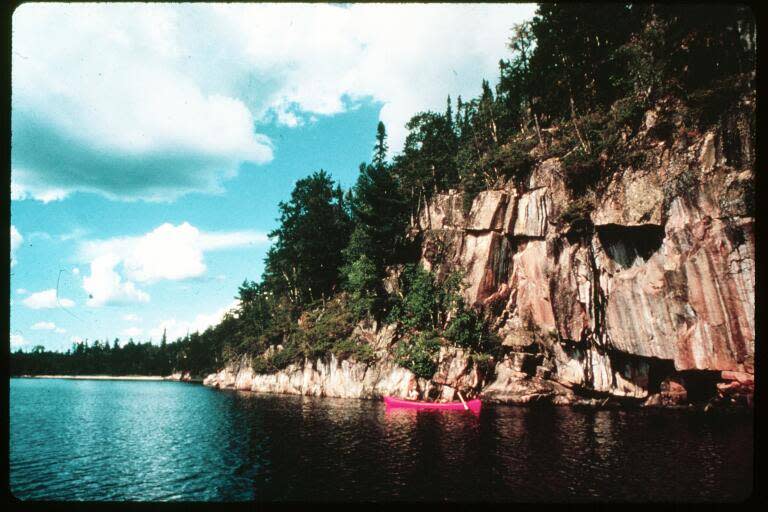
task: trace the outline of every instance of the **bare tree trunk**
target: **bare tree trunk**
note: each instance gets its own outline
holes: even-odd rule
[[[591,148],[585,140],[582,135],[577,122],[577,116],[574,102],[572,94],[570,97],[570,102],[572,118],[572,122],[576,131],[577,136],[586,154],[587,153],[591,153]]]
[[[495,121],[492,115],[490,122],[491,133],[494,143],[494,144],[498,144],[497,131],[496,125]]]
[[[431,215],[429,206],[425,199],[423,208],[426,210],[427,222],[429,229],[433,228],[432,227],[431,220]],[[419,212],[422,207],[422,206],[423,189],[420,189],[419,194],[419,198],[418,202]]]
[[[539,142],[539,144],[543,146],[543,140],[542,138],[539,124],[537,114],[531,110],[534,121],[534,124],[536,132]]]

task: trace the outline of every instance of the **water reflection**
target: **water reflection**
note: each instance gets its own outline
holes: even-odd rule
[[[740,499],[751,490],[752,453],[752,424],[749,418],[694,415],[672,411],[575,411],[569,408],[485,406],[479,414],[414,410],[387,410],[382,402],[217,391],[182,383],[11,380],[11,480],[13,493],[25,499],[102,500],[279,500],[339,501],[386,500],[552,501],[601,499],[650,500]]]

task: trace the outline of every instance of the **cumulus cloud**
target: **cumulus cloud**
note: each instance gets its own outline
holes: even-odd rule
[[[22,236],[15,226],[11,225],[10,228],[11,257],[11,266],[13,266],[17,263],[14,257],[16,251],[21,244],[23,240]]]
[[[166,331],[167,340],[172,341],[192,333],[205,331],[209,327],[214,326],[221,322],[221,321],[228,312],[234,313],[234,309],[238,307],[239,301],[236,300],[231,303],[209,314],[198,314],[191,320],[172,318],[163,321],[153,328],[149,330],[149,334],[158,341]]]
[[[56,327],[55,323],[42,321],[43,322],[38,322],[34,324],[31,328],[34,330],[52,330],[56,329]]]
[[[280,84],[271,91],[268,101],[259,112],[276,113],[278,121],[293,125],[291,113],[328,115],[344,111],[360,99],[370,98],[383,104],[380,116],[388,128],[391,149],[398,151],[406,136],[405,123],[416,112],[429,109],[443,111],[447,94],[469,97],[479,94],[481,78],[492,79],[498,75],[498,60],[508,55],[506,45],[512,25],[531,17],[535,9],[533,4],[523,5],[355,4],[344,6],[324,4],[307,5],[238,5],[217,5],[214,10],[244,38],[246,60],[254,66],[254,73],[281,77]]]
[[[242,100],[205,89],[177,64],[188,57],[188,49],[176,46],[176,8],[157,5],[57,4],[24,4],[13,15],[12,99],[12,171],[16,198],[31,197],[45,201],[60,199],[75,190],[98,192],[113,198],[167,200],[187,192],[218,190],[221,179],[234,175],[241,161],[263,163],[273,158],[270,140],[254,132],[254,117]],[[212,62],[205,72],[216,73],[217,66]]]
[[[52,331],[61,334],[66,332],[66,329],[56,326],[56,324],[52,322],[40,321],[42,322],[38,322],[31,326],[31,329],[36,330],[41,330]]]
[[[443,110],[446,94],[470,97],[479,93],[481,79],[496,77],[498,60],[508,55],[506,44],[512,25],[532,16],[535,4],[354,4],[346,6],[323,4],[72,4],[25,4],[15,11],[12,61],[13,109],[12,196],[56,200],[75,190],[98,192],[113,198],[171,199],[190,191],[218,191],[222,180],[234,175],[242,161],[264,162],[273,158],[270,140],[254,131],[254,124],[278,123],[292,128],[321,115],[338,114],[370,99],[382,105],[380,117],[387,124],[392,150],[399,151],[406,134],[404,123],[419,110]]]
[[[111,253],[96,257],[90,264],[90,275],[83,278],[83,288],[90,295],[85,304],[92,307],[98,307],[106,305],[122,305],[140,302],[148,302],[150,298],[149,294],[137,288],[133,282],[123,280],[121,276],[115,271],[115,267],[121,260]]]
[[[131,322],[135,322],[140,320],[139,316],[133,313],[129,313],[122,316],[123,320]]]
[[[22,301],[24,305],[32,309],[47,309],[59,307],[70,308],[75,306],[75,302],[67,298],[57,297],[57,293],[56,289],[50,289],[39,292],[32,293]]]
[[[253,231],[215,232],[204,232],[186,222],[176,226],[169,223],[164,223],[148,233],[134,237],[120,237],[104,240],[89,241],[82,244],[79,251],[80,257],[84,260],[92,260],[112,254],[115,264],[120,261],[126,278],[137,282],[150,283],[162,280],[178,280],[200,276],[206,271],[204,252],[245,246],[266,244],[270,241],[265,233]]]

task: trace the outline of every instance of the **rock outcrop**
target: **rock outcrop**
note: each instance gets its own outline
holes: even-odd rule
[[[536,163],[527,178],[479,193],[466,213],[462,193],[454,190],[433,196],[422,208],[415,228],[421,233],[421,264],[441,277],[456,269],[464,272],[466,302],[486,311],[501,342],[503,359],[479,364],[459,349],[441,350],[435,383],[417,382],[422,395],[454,399],[454,386],[472,390],[488,399],[519,403],[544,400],[553,403],[573,403],[580,400],[633,400],[653,407],[720,400],[751,404],[754,387],[755,302],[754,143],[751,127],[752,106],[745,105],[705,134],[677,134],[660,141],[653,128],[663,114],[651,110],[633,144],[641,157],[619,169],[595,192],[576,198],[563,182],[563,162],[554,157]],[[385,395],[405,396],[415,377],[386,358],[386,349],[379,347],[382,360],[371,367],[351,361],[306,361],[273,375],[256,375],[248,368],[226,369],[205,379],[207,385],[256,391],[370,398]],[[576,200],[592,202],[578,230],[564,217]]]
[[[455,389],[474,389],[479,392],[485,384],[485,373],[460,349],[442,349],[439,356],[439,369],[432,381],[418,378],[410,371],[385,358],[374,364],[369,365],[349,359],[339,361],[334,355],[328,359],[306,360],[301,364],[293,364],[278,372],[269,374],[255,374],[250,364],[231,365],[205,378],[204,385],[216,388],[271,393],[352,398],[379,398],[383,396],[407,397],[411,385],[415,387],[422,397],[453,399]]]
[[[749,124],[749,107],[704,134],[657,141],[651,129],[660,116],[649,115],[634,145],[643,153],[642,165],[618,169],[599,194],[590,197],[594,205],[587,217],[588,232],[574,233],[558,219],[575,199],[562,183],[562,163],[555,158],[539,162],[523,184],[508,183],[502,188],[478,194],[463,228],[454,221],[450,237],[442,237],[441,253],[422,251],[422,264],[444,273],[461,268],[469,285],[464,298],[479,307],[494,306],[495,323],[504,348],[513,354],[529,350],[542,356],[542,375],[570,390],[647,400],[649,404],[672,404],[691,399],[678,388],[708,388],[711,395],[748,397],[754,371],[754,285],[753,144],[749,130],[728,131],[725,126]],[[525,381],[518,370],[512,373],[502,365],[496,370],[501,379]],[[500,385],[498,379],[485,390],[498,397],[513,384]],[[460,203],[456,194],[434,197],[433,204]],[[425,241],[440,237],[440,232],[422,226]],[[706,386],[690,376],[695,374],[706,376]]]

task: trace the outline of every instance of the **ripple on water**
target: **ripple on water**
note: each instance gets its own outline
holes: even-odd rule
[[[12,492],[21,499],[177,501],[304,500],[391,500],[552,501],[601,499],[684,500],[708,499],[739,500],[751,491],[753,433],[751,417],[699,415],[681,411],[576,411],[566,408],[485,407],[480,415],[409,410],[387,411],[381,402],[222,392],[187,383],[11,379],[10,472]]]

